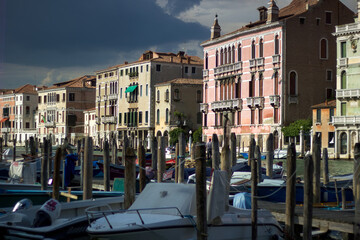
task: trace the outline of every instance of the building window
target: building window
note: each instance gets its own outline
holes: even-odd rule
[[[240,125],[241,125],[241,111],[238,111],[237,114],[237,124]]]
[[[320,21],[321,19],[320,18],[316,18],[316,25],[320,26],[318,25],[320,25]]]
[[[251,46],[251,58],[254,59],[255,59],[256,55],[255,40],[253,40]]]
[[[26,114],[29,115],[30,113],[30,107],[28,106],[26,106]]]
[[[204,127],[207,127],[207,114],[204,114]]]
[[[340,154],[346,154],[347,152],[347,135],[344,131],[342,134],[341,132],[340,139]]]
[[[148,96],[148,84],[146,84],[146,96]]]
[[[325,12],[325,23],[328,24],[332,24],[332,13],[330,12]]]
[[[296,72],[292,71],[291,73],[290,71],[290,96],[296,96],[297,91],[296,90],[297,80],[297,76]]]
[[[208,69],[208,55],[206,52],[205,59],[205,69]]]
[[[26,122],[25,124],[25,128],[28,129],[30,128],[30,122]]]
[[[341,58],[346,58],[347,56],[346,51],[347,45],[346,47],[346,42],[344,41],[340,43],[341,50],[340,48],[340,50],[341,54],[340,52]]]
[[[47,96],[44,96],[44,103],[47,103]]]
[[[122,88],[120,88],[120,99],[122,99]]]
[[[254,73],[251,77],[251,81],[249,83],[249,97],[254,97],[255,95],[255,77]]]
[[[199,112],[197,114],[197,124],[201,124],[202,122],[202,114],[203,113]]]
[[[63,93],[63,99],[62,97],[64,103],[66,100],[66,95],[67,94]]]
[[[38,99],[38,103],[41,103],[41,96],[39,96]]]
[[[122,123],[122,113],[119,113],[119,125],[123,124]]]
[[[169,91],[170,90],[166,89],[165,96],[165,101],[168,102],[169,100]]]
[[[255,109],[251,109],[251,124],[255,124]]]
[[[148,111],[145,111],[145,122],[147,125],[148,121]]]
[[[175,89],[174,92],[174,100],[180,100],[180,93],[179,89]]]
[[[192,67],[192,74],[195,74],[196,72],[196,67]]]
[[[327,59],[328,57],[328,52],[327,39],[321,39],[320,42],[320,58],[323,59]]]
[[[159,72],[161,71],[161,66],[162,65],[158,64],[156,66],[156,71]]]
[[[274,54],[277,55],[279,54],[279,36],[277,35],[275,36],[274,45]]]
[[[263,110],[259,108],[258,111],[258,122],[259,124],[263,124]]]
[[[140,96],[142,96],[142,85],[140,85]]]
[[[161,91],[157,90],[157,102],[161,101],[160,100],[160,92]]]
[[[124,124],[128,123],[127,122],[127,115],[128,115],[125,111],[124,116]]]
[[[242,53],[241,44],[239,44],[238,47],[238,62],[242,61]]]
[[[69,101],[75,101],[75,93],[69,93]]]
[[[142,111],[139,111],[139,121],[138,119],[139,124],[142,124]]]
[[[202,102],[202,95],[200,90],[197,90],[197,102],[200,103]]]
[[[326,91],[326,99],[332,99],[333,97],[333,89],[331,88],[327,88]]]
[[[156,124],[159,124],[160,122],[160,111],[161,110],[157,109],[156,122]]]
[[[334,108],[330,108],[329,111],[329,122],[332,122],[332,119],[334,115]]]
[[[328,70],[330,69],[326,70],[326,80],[328,81],[332,81],[332,70]]]
[[[218,67],[218,61],[219,57],[218,54],[219,56],[218,51],[216,51],[216,54],[215,59],[216,57],[215,62],[215,67]]]
[[[263,95],[263,75],[261,74],[259,74],[259,96],[262,97]]]
[[[185,73],[188,73],[188,68],[189,67],[185,66]]]
[[[341,114],[340,112],[341,116],[346,116],[346,102],[342,102],[341,105],[341,110],[340,108]]]
[[[30,101],[30,96],[26,96],[26,101]]]
[[[169,110],[170,109],[166,108],[165,117],[165,122],[166,124],[169,123]]]
[[[321,109],[317,109],[316,112],[316,123],[319,124],[321,123]]]
[[[305,24],[305,18],[303,17],[301,17],[300,16],[299,21],[301,25],[304,24]]]
[[[335,133],[333,132],[328,132],[328,148],[334,148],[335,146]]]
[[[233,45],[232,50],[232,56],[231,57],[232,63],[235,63],[235,48]]]
[[[342,71],[341,76],[341,89],[346,89],[347,85],[346,72],[344,71]]]
[[[263,56],[263,39],[260,39],[259,46],[259,57],[262,58]]]

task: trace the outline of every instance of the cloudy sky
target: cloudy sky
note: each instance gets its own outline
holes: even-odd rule
[[[267,6],[268,0],[60,0],[56,1],[48,0],[0,0],[0,88],[15,88],[27,83],[39,85],[50,85],[56,82],[69,80],[87,74],[94,74],[94,71],[129,61],[136,61],[144,51],[149,50],[164,52],[177,52],[181,50],[190,55],[202,56],[202,48],[198,45],[203,41],[209,39],[211,26],[216,12],[219,16],[219,21],[223,34],[232,31],[251,21],[256,21],[258,17],[258,6]],[[356,11],[356,0],[342,0],[351,10]],[[276,0],[280,8],[285,6],[292,0]]]

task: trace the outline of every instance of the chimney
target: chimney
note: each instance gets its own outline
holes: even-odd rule
[[[218,23],[218,16],[216,13],[213,25],[211,28],[211,35],[210,40],[212,40],[221,36],[221,28],[219,24]]]
[[[127,64],[129,63],[126,61],[124,61],[125,66]]]
[[[259,12],[259,20],[262,21],[267,19],[267,8],[263,6],[262,6],[257,9]]]
[[[271,23],[278,20],[279,14],[279,9],[275,2],[275,0],[270,0],[269,5],[267,12],[267,23]]]
[[[178,57],[183,57],[185,54],[185,52],[183,51],[179,51],[177,54]]]
[[[191,57],[190,56],[186,59],[188,60],[188,64],[192,63],[191,62]]]

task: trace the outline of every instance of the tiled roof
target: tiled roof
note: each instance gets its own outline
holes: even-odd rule
[[[83,111],[86,112],[97,110],[96,109],[96,107],[92,107],[94,108],[90,108]]]
[[[310,108],[316,109],[323,108],[335,108],[336,106],[336,100],[332,100],[328,101],[323,102],[325,103],[316,104],[318,105],[314,105]]]
[[[15,93],[28,93],[35,94],[37,93],[36,86],[36,85],[35,85],[28,84],[24,85],[16,89],[15,88]]]
[[[93,75],[86,75],[78,78],[63,82],[56,83],[52,86],[46,89],[52,89],[69,87],[76,88],[94,88],[93,86],[87,85],[86,86],[85,82],[90,81],[95,81],[96,79],[97,78]]]
[[[166,53],[150,51],[145,51],[138,60],[130,63],[126,62],[122,64],[109,67],[105,69],[97,71],[95,72],[102,72],[131,65],[137,64],[143,62],[157,62],[178,63],[182,63],[196,65],[203,65],[203,59],[197,56],[190,56],[181,51],[176,54],[174,53]]]
[[[198,79],[182,78],[179,78],[175,79],[161,83],[154,85],[157,86],[172,84],[177,84],[181,85],[188,84],[197,85],[201,85],[203,84],[202,79]]]
[[[306,4],[309,4],[309,7],[315,5],[320,1],[317,0],[293,0],[290,4],[279,10],[279,20],[283,20],[293,16],[301,14],[307,11],[306,8]],[[248,24],[232,32],[222,35],[218,38],[216,39],[220,39],[225,36],[234,34],[248,30],[254,27],[259,26],[266,24],[266,20],[261,20],[251,23],[251,22]],[[203,45],[211,40],[207,40],[202,43]],[[339,3],[341,4],[341,8],[343,5],[340,0]]]

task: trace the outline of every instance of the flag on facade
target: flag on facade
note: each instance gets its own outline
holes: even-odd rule
[[[46,120],[43,114],[42,116],[41,123],[46,123]]]

